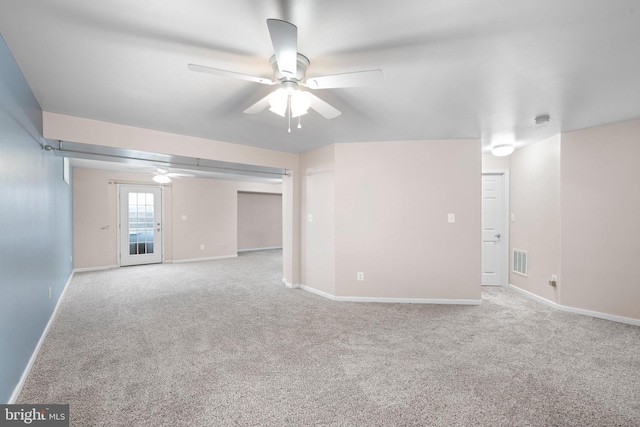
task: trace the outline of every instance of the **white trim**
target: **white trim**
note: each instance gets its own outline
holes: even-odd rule
[[[441,299],[419,298],[404,298],[382,297],[369,297],[347,296],[336,296],[305,285],[298,285],[299,288],[334,301],[343,302],[356,302],[379,303],[428,304],[462,305],[482,305],[482,300],[466,299]]]
[[[88,267],[84,268],[77,268],[73,270],[74,273],[85,272],[97,271],[101,271],[119,268],[121,267],[117,265],[111,265],[109,266]]]
[[[300,285],[299,288],[309,292],[334,301],[336,301],[336,296],[333,295],[323,291],[304,285]]]
[[[636,326],[640,326],[640,319],[635,319],[599,312],[589,310],[566,306],[559,304],[525,290],[517,287],[509,283],[509,288],[530,298],[552,307],[561,311],[612,321]]]
[[[336,296],[335,301],[352,302],[369,302],[380,303],[427,304],[450,305],[481,305],[483,300],[465,299],[441,299],[419,298],[401,298],[379,297],[358,297],[354,296],[346,297]]]
[[[234,255],[229,255],[210,257],[201,258],[187,259],[183,259],[177,260],[167,261],[167,263],[185,263],[194,262],[207,261],[224,259],[235,258],[239,256],[236,254]]]
[[[291,289],[296,289],[301,287],[301,285],[295,285],[288,282],[287,282],[286,278],[282,278],[282,282],[283,282],[285,286]]]
[[[259,251],[266,250],[283,249],[283,247],[281,246],[274,246],[272,247],[255,248],[245,249],[238,249],[237,252],[242,252]]]
[[[511,263],[510,252],[510,174],[509,169],[482,169],[482,175],[503,175],[503,211],[504,219],[503,217],[504,233],[503,231],[505,245],[503,245],[503,264],[501,282],[501,286],[508,289],[509,283],[510,261]]]
[[[9,399],[8,404],[15,404],[24,386],[30,372],[37,358],[39,352],[44,342],[49,331],[52,326],[57,315],[62,301],[64,297],[69,284],[74,276],[75,271],[72,271],[66,283],[47,324],[38,342],[18,383]]]
[[[117,219],[117,261],[119,267],[123,266],[122,261],[123,255],[122,228],[121,196],[122,188],[149,188],[154,189],[159,188],[160,192],[160,224],[161,222],[160,239],[161,243],[160,248],[160,262],[139,263],[127,264],[125,266],[145,265],[161,263],[165,263],[165,211],[164,206],[165,202],[164,185],[160,184],[142,183],[120,183],[116,182],[116,197]],[[155,254],[149,254],[146,256],[151,256]]]

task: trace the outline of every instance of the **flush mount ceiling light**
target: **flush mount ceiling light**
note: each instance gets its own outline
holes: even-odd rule
[[[512,143],[500,143],[502,144],[495,145],[492,147],[491,152],[494,156],[501,157],[510,155],[514,151],[515,147]]]

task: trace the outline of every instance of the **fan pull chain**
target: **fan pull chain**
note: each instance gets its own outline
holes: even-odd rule
[[[291,126],[290,128],[291,122],[291,104],[290,97],[289,95],[288,102],[288,114],[288,133],[291,133]]]
[[[301,116],[302,115],[298,116],[299,122],[297,128],[300,129],[301,127]]]

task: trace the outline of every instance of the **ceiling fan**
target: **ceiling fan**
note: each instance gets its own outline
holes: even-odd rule
[[[171,182],[171,178],[188,177],[195,177],[195,175],[193,174],[181,173],[171,172],[168,170],[157,167],[155,171],[153,171],[154,177],[152,178],[154,182],[161,183],[167,183]]]
[[[331,119],[341,115],[340,111],[310,92],[299,90],[300,86],[310,89],[327,89],[370,86],[382,83],[383,75],[381,70],[371,70],[323,76],[310,78],[303,82],[310,62],[307,57],[297,52],[297,27],[286,21],[275,19],[267,19],[267,24],[274,51],[274,55],[269,59],[274,72],[275,80],[189,63],[188,68],[193,71],[234,78],[266,85],[281,85],[278,89],[246,109],[243,113],[252,114],[259,113],[268,107],[273,112],[283,117],[289,117],[289,133],[290,131],[290,119],[301,116],[307,113],[309,108],[313,109],[327,119]],[[302,127],[298,122],[298,128]]]

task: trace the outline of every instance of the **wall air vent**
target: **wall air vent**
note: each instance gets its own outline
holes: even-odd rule
[[[527,262],[528,256],[527,252],[519,249],[513,249],[513,272],[527,277]]]

